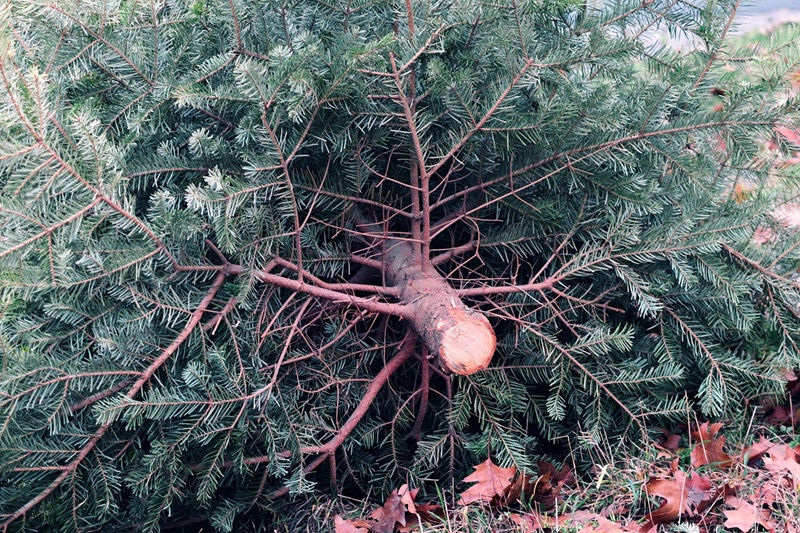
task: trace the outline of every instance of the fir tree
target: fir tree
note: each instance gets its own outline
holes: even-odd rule
[[[782,370],[799,366],[800,325],[795,269],[800,240],[771,217],[776,205],[793,194],[797,171],[772,164],[787,149],[773,128],[797,125],[797,97],[785,77],[800,67],[800,45],[790,33],[777,33],[765,58],[726,41],[737,1],[711,0],[704,6],[678,0],[616,0],[603,6],[574,0],[480,1],[310,0],[5,0],[0,16],[0,226],[2,380],[0,386],[0,515],[4,530],[157,529],[165,524],[206,520],[223,532],[270,520],[268,512],[330,483],[375,494],[405,482],[430,488],[429,479],[449,487],[467,467],[486,458],[524,468],[564,436],[618,442],[648,438],[649,426],[684,420],[691,411],[719,418],[743,408],[745,400],[782,392]],[[660,30],[694,39],[692,52],[678,53],[652,37]],[[767,229],[772,238],[760,245],[752,236]]]

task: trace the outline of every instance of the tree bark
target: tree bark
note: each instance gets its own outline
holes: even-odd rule
[[[464,304],[454,290],[432,265],[424,269],[421,259],[414,253],[413,246],[407,242],[388,239],[383,259],[386,282],[399,289],[401,302],[413,310],[409,320],[413,328],[425,343],[431,353],[436,355],[447,369],[456,374],[469,375],[484,369],[489,365],[496,347],[496,338],[488,319],[482,314]]]

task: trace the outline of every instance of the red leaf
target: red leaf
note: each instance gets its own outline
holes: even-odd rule
[[[718,491],[714,490],[709,480],[693,472],[690,476],[686,476],[682,471],[676,470],[673,479],[652,479],[644,486],[648,495],[665,498],[660,507],[651,513],[649,517],[651,524],[660,524],[672,522],[681,517],[693,517],[703,512],[716,498]]]
[[[742,453],[742,460],[747,464],[759,458],[768,450],[775,445],[762,436],[760,436],[759,442],[752,445],[745,449]]]
[[[334,516],[335,533],[368,533],[369,529],[361,527],[357,527],[353,521],[344,519],[339,515]]]
[[[437,522],[443,515],[443,511],[441,505],[430,503],[423,503],[421,504],[416,504],[417,516],[419,516],[420,520],[427,522]]]
[[[511,483],[504,493],[502,501],[503,505],[512,505],[522,499],[527,500],[534,496],[537,490],[540,486],[538,482],[533,482],[532,477],[521,472],[517,472]]]
[[[734,496],[730,496],[725,499],[726,504],[735,508],[731,510],[724,510],[723,512],[727,519],[724,524],[725,529],[737,528],[744,533],[749,532],[757,523],[770,531],[774,531],[776,526],[771,520],[771,512],[769,509],[757,508],[752,504]]]
[[[540,461],[537,465],[539,469],[539,477],[536,483],[536,492],[534,499],[546,508],[553,507],[560,496],[563,486],[575,481],[569,466],[565,465],[558,471],[551,463]]]
[[[517,471],[516,467],[501,468],[493,464],[490,459],[476,466],[474,472],[462,480],[465,482],[477,483],[462,493],[458,504],[465,505],[475,502],[498,503],[510,485]]]
[[[544,530],[544,528],[540,521],[537,514],[530,515],[528,514],[522,515],[515,513],[511,513],[509,517],[511,521],[520,526],[520,531],[523,533],[532,533]]]
[[[408,485],[404,484],[399,488],[397,492],[400,497],[400,501],[405,507],[407,512],[414,514],[417,513],[414,501],[415,497],[419,490],[418,488],[413,489],[409,489]]]
[[[766,470],[779,473],[789,472],[791,476],[793,483],[795,489],[800,488],[800,457],[795,450],[784,444],[779,444],[773,446],[763,453],[762,457]]]
[[[682,438],[680,434],[671,433],[665,429],[662,429],[661,432],[663,436],[663,440],[660,446],[669,451],[675,451],[679,448],[681,439]]]
[[[731,457],[722,451],[726,440],[724,436],[717,438],[716,435],[722,427],[722,423],[716,423],[709,426],[708,422],[704,422],[696,431],[692,433],[693,438],[700,441],[691,451],[691,464],[692,468],[698,468],[705,465],[714,464],[721,468],[728,468],[731,464]]]
[[[402,501],[402,497],[399,495],[398,490],[394,490],[389,496],[383,506],[372,512],[371,517],[378,522],[371,526],[372,533],[393,533],[395,529],[395,524],[398,523],[402,526],[406,526],[406,507]],[[405,491],[407,491],[407,485],[404,485]]]

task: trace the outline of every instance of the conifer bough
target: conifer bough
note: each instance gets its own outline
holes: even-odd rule
[[[289,522],[317,488],[344,486],[349,494],[387,494],[404,482],[427,491],[454,485],[472,465],[487,460],[524,469],[555,445],[644,439],[650,427],[736,412],[751,399],[784,392],[783,369],[800,367],[797,267],[800,238],[771,219],[775,203],[796,195],[796,169],[776,164],[793,150],[774,133],[797,127],[797,89],[786,77],[800,65],[797,34],[779,32],[767,50],[738,49],[725,40],[737,2],[538,0],[534,1],[312,0],[0,0],[0,459],[0,531],[156,530],[171,526],[233,531],[273,530],[275,515]],[[661,46],[650,32],[664,27],[694,36],[699,47],[682,55]],[[318,530],[320,525],[291,523],[285,529]],[[765,246],[752,239],[755,232],[774,238]]]

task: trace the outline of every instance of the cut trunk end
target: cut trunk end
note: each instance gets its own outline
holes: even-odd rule
[[[452,372],[463,375],[469,375],[484,369],[490,364],[496,345],[496,339],[489,321],[482,315],[473,311],[472,316],[461,316],[452,326],[445,330],[441,338],[438,354],[446,367]],[[462,310],[453,307],[452,313],[463,315]]]

